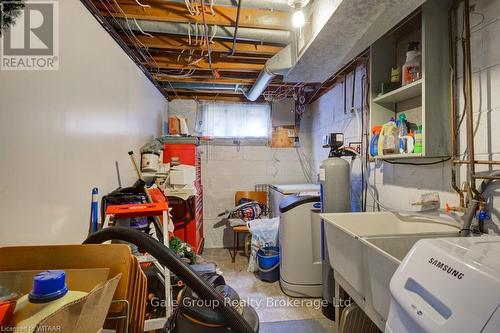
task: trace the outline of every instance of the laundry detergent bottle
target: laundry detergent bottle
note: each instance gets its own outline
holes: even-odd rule
[[[86,296],[88,293],[80,291],[69,291],[66,284],[66,273],[62,270],[51,270],[36,274],[33,279],[33,287],[30,293],[20,298],[17,302],[12,319],[12,326],[15,326],[15,332],[33,332],[41,321],[51,315],[64,306]]]
[[[389,122],[383,125],[378,139],[378,155],[386,155],[395,154],[399,153],[399,142],[398,127],[394,119],[391,119]]]
[[[406,59],[405,63],[402,68],[402,86],[409,84],[418,80],[421,78],[421,55],[418,49],[419,45],[419,42],[414,41],[408,43],[408,49],[406,55]]]
[[[383,126],[374,126],[372,129],[372,136],[370,144],[370,154],[373,158],[374,157],[378,155],[378,146],[379,138],[382,127]]]

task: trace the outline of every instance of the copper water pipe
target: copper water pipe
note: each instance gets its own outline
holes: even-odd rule
[[[470,40],[471,36],[470,29],[470,11],[469,0],[464,0],[464,21],[465,37],[462,41],[463,51],[463,55],[465,63],[464,82],[466,85],[466,110],[467,121],[466,125],[467,139],[467,144],[469,165],[470,185],[473,193],[479,197],[481,196],[476,187],[475,157],[474,136],[474,127],[472,95],[472,72],[471,57]]]
[[[490,165],[500,165],[500,161],[482,160],[476,160],[472,162],[474,163],[472,164]],[[457,160],[455,159],[454,163],[457,164],[471,164],[471,161],[469,160]]]

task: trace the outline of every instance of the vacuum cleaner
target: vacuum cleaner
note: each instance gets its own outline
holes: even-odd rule
[[[259,333],[259,320],[256,311],[250,306],[241,301],[235,290],[225,284],[224,280],[214,276],[202,276],[197,273],[188,265],[183,262],[174,252],[154,238],[140,231],[124,227],[110,227],[101,230],[89,236],[82,244],[98,244],[113,240],[121,240],[135,245],[155,258],[161,265],[165,266],[174,274],[185,283],[186,287],[182,290],[178,298],[178,306],[166,324],[163,333]]]

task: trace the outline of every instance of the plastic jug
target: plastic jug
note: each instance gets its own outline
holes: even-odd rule
[[[372,134],[373,132],[372,138],[370,144],[370,155],[373,157],[378,155],[378,147],[379,137],[382,127],[383,126],[374,126],[372,129]]]
[[[414,153],[422,153],[423,151],[423,136],[422,125],[420,125],[415,133],[414,138]]]
[[[412,136],[408,135],[401,137],[400,138],[400,153],[404,154],[408,154],[413,153],[414,149],[414,139]]]
[[[378,143],[378,154],[380,155],[395,154],[399,153],[399,145],[398,128],[394,120],[392,120],[387,123],[383,125],[379,136]]]
[[[421,77],[420,53],[418,50],[419,42],[408,42],[408,50],[406,54],[406,61],[402,68],[403,75],[402,81],[402,85],[404,86],[415,81],[419,80]]]
[[[16,332],[33,332],[41,321],[64,306],[85,296],[89,293],[80,291],[69,291],[65,282],[66,275],[63,270],[52,270],[39,273],[34,276],[33,283],[33,290],[27,295],[25,295],[18,300],[13,315],[11,324],[16,327]]]

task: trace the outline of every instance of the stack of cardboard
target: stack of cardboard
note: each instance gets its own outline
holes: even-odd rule
[[[137,258],[132,255],[129,247],[124,244],[97,244],[95,245],[74,245],[40,246],[6,247],[0,249],[0,272],[13,271],[32,271],[30,277],[40,271],[52,269],[61,269],[71,271],[67,278],[69,288],[76,288],[89,280],[87,276],[103,275],[103,268],[107,274],[106,279],[122,273],[112,300],[126,300],[129,305],[129,333],[143,332],[147,297],[147,280],[139,265]],[[124,302],[116,302],[111,305],[108,315],[110,317],[125,315],[126,306]],[[119,332],[125,332],[125,320],[107,320],[105,327],[115,329]]]

